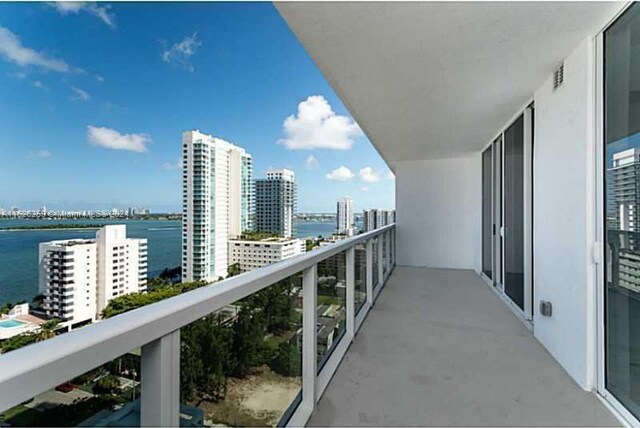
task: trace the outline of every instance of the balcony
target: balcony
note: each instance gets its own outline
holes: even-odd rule
[[[619,426],[618,422],[594,395],[579,388],[525,326],[475,272],[466,270],[396,267],[330,383],[307,425],[314,426]]]
[[[291,376],[286,405],[268,410],[261,394],[273,399],[283,391],[250,394],[256,414],[277,413],[268,420],[215,418],[219,403],[206,403],[200,423],[284,425],[615,425],[623,421],[640,426],[640,315],[640,255],[632,236],[615,238],[614,229],[638,229],[637,189],[632,186],[639,167],[610,170],[616,146],[640,148],[639,121],[632,113],[638,108],[640,5],[605,2],[559,2],[357,3],[287,2],[274,5],[394,174],[399,223],[163,301],[0,357],[0,409],[6,409],[127,353],[143,356],[139,423],[144,425],[175,426],[182,417],[181,387],[204,378],[179,379],[189,350],[211,342],[194,340],[184,347],[184,337],[193,338],[193,325],[216,318],[210,327],[238,326],[244,299],[286,283],[300,319],[287,318],[286,344],[303,367]],[[208,201],[196,197],[182,223],[208,218]],[[210,271],[209,252],[197,252],[195,271]],[[209,228],[189,228],[196,240],[210,236]],[[201,176],[190,193],[205,193],[208,186]],[[190,158],[208,178],[212,173],[197,156]],[[225,392],[213,387],[216,400],[225,403]],[[209,346],[209,360],[217,358],[219,349]],[[216,380],[220,373],[210,370],[205,378]],[[273,345],[274,336],[261,338]]]
[[[260,269],[148,306],[1,356],[0,363],[8,369],[0,373],[0,410],[4,410],[141,347],[142,377],[138,402],[131,402],[131,408],[138,408],[141,425],[174,426],[187,410],[206,421],[217,422],[210,407],[189,407],[179,400],[181,390],[180,371],[185,369],[185,343],[191,324],[213,314],[223,326],[238,317],[238,301],[270,287],[286,283],[291,287],[286,295],[295,301],[300,324],[292,329],[291,342],[299,345],[302,372],[291,379],[296,388],[289,392],[290,403],[276,410],[278,417],[267,424],[324,426],[509,425],[572,425],[617,426],[618,422],[592,393],[581,390],[493,291],[474,271],[466,270],[395,267],[395,224]],[[255,393],[257,402],[264,391]]]

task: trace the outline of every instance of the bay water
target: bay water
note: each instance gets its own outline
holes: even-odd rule
[[[55,240],[95,238],[96,229],[41,229],[37,230],[0,230],[0,306],[7,302],[15,303],[22,300],[29,302],[38,294],[38,243]],[[127,228],[127,236],[133,238],[146,238],[148,242],[148,273],[150,277],[158,275],[163,269],[177,267],[181,262],[181,222],[177,220],[134,220],[80,219],[58,220],[32,219],[0,219],[0,228],[9,228],[23,226],[42,226],[64,224],[125,224]],[[318,222],[295,222],[296,236],[301,238],[322,236],[327,237],[335,231],[335,222]]]

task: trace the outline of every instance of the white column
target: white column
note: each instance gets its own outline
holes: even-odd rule
[[[180,329],[173,332],[142,347],[141,368],[141,426],[154,427],[174,427],[179,426],[180,382]]]
[[[393,265],[395,268],[396,262],[397,247],[396,236],[396,228],[395,225],[392,231],[392,240],[393,246],[392,255]]]
[[[390,274],[391,262],[391,251],[390,240],[391,232],[390,230],[384,233],[385,240],[385,253],[386,259],[385,266],[386,264],[387,278]]]
[[[317,349],[316,325],[317,323],[317,264],[303,271],[303,332],[302,355],[302,382],[303,400],[302,404],[311,411],[315,408],[316,400]]]
[[[371,239],[366,242],[366,297],[369,304],[373,304],[373,240]]]
[[[346,318],[347,316],[346,325],[346,334],[349,341],[353,338],[355,331],[355,246],[352,246],[346,250]]]
[[[380,234],[379,236],[378,234],[378,247],[377,251],[378,259],[378,279],[381,287],[384,282],[383,263],[383,238],[384,234]]]

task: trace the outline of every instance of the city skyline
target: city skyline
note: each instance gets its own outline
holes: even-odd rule
[[[6,119],[0,129],[8,143],[0,147],[0,156],[4,160],[0,175],[0,207],[34,209],[45,205],[52,210],[104,209],[146,206],[153,212],[180,212],[180,134],[191,128],[226,140],[245,148],[255,156],[254,176],[264,176],[269,168],[287,168],[295,171],[299,191],[298,212],[331,212],[336,199],[348,194],[354,198],[356,211],[371,207],[393,209],[394,182],[390,171],[271,4],[158,4],[142,6],[135,4],[108,4],[65,11],[63,5],[31,4],[0,4],[0,13],[12,19],[0,24],[0,82],[6,89],[0,97],[0,112]],[[155,24],[144,35],[136,30],[142,22]],[[81,38],[72,37],[79,32],[88,36]],[[30,25],[36,18],[41,26]]]

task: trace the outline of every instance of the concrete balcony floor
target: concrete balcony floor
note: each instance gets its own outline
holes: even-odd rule
[[[617,426],[619,422],[594,395],[581,389],[487,285],[473,271],[440,269],[397,267],[368,316],[319,403],[316,412],[309,421],[308,426]]]

